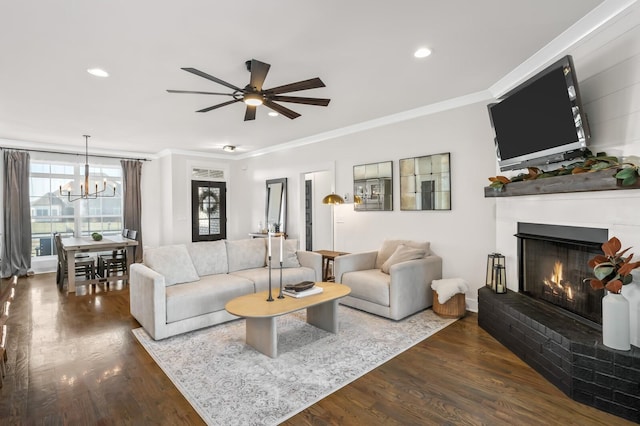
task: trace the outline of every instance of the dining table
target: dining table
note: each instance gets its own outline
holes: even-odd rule
[[[68,278],[67,293],[75,293],[76,289],[76,278],[73,272],[75,269],[75,256],[77,253],[98,252],[105,252],[124,249],[128,251],[131,249],[133,252],[127,254],[127,274],[102,277],[98,276],[86,280],[82,280],[82,284],[90,285],[93,284],[114,282],[121,280],[126,283],[128,280],[128,273],[131,262],[131,259],[135,259],[135,251],[138,244],[137,240],[127,238],[120,235],[105,236],[100,240],[94,240],[91,236],[69,237],[61,238],[62,248],[66,252],[68,273]]]

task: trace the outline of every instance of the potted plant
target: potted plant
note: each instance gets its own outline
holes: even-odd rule
[[[622,286],[632,282],[633,278],[631,274],[632,270],[640,267],[640,262],[631,262],[633,254],[625,258],[622,256],[631,248],[629,247],[620,251],[622,245],[618,238],[613,237],[602,245],[603,255],[597,255],[593,258],[589,260],[588,264],[594,271],[595,278],[590,278],[590,284],[593,289],[598,290],[604,288],[611,293],[620,294]]]
[[[603,299],[602,306],[603,342],[605,346],[620,350],[630,350],[630,320],[629,301],[621,294],[622,286],[633,282],[631,271],[640,267],[640,262],[632,262],[633,254],[623,257],[630,247],[621,250],[622,245],[618,238],[613,237],[608,241],[602,244],[603,254],[597,255],[589,260],[588,264],[593,270],[595,278],[589,278],[591,287],[597,290],[605,288],[608,292]]]

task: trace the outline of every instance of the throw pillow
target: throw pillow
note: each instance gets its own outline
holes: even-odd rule
[[[189,282],[198,281],[199,277],[185,245],[172,245],[153,248],[145,248],[144,253],[144,264],[165,277],[165,286]]]
[[[260,268],[265,266],[266,250],[267,246],[265,238],[257,238],[255,239],[246,239],[230,241],[225,239],[227,249],[228,269],[229,273],[247,269]]]
[[[186,245],[189,254],[196,269],[199,276],[203,276],[215,274],[227,274],[228,268],[226,244],[222,239],[218,241],[204,241],[191,243]]]
[[[288,268],[301,267],[297,257],[297,239],[284,239],[283,256],[283,268]],[[280,268],[280,238],[272,239],[272,268]],[[268,261],[268,252],[267,257],[266,261]]]
[[[400,244],[395,251],[383,264],[381,268],[382,272],[389,274],[390,267],[396,264],[407,261],[412,260],[424,258],[426,253],[424,249],[412,248],[407,246],[403,244]]]
[[[400,244],[403,244],[411,248],[424,249],[426,254],[430,253],[430,242],[420,242],[408,240],[384,240],[382,245],[378,252],[375,265],[375,269],[381,269],[383,264],[395,251]]]

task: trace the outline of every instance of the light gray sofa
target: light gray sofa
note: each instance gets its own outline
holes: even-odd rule
[[[407,316],[431,306],[433,302],[433,295],[430,285],[433,280],[442,278],[442,258],[431,252],[429,242],[418,242],[406,240],[386,240],[378,251],[357,253],[336,257],[334,261],[335,281],[351,287],[351,294],[339,300],[342,304],[395,320],[399,320]]]
[[[143,263],[130,265],[130,312],[153,339],[157,340],[238,318],[224,309],[226,303],[236,297],[268,289],[267,238],[230,241],[225,240],[174,245],[154,248],[145,248]],[[297,251],[297,240],[284,240],[282,276],[283,285],[307,281],[322,281],[322,256],[315,252]],[[274,240],[272,247],[272,285],[274,297],[278,296],[280,271],[280,240]]]

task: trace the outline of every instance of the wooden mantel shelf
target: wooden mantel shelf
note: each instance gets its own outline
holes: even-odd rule
[[[640,180],[634,186],[624,186],[612,176],[615,174],[614,170],[603,170],[603,171],[583,173],[574,175],[568,175],[543,178],[530,181],[525,181],[509,183],[505,186],[501,192],[490,187],[485,187],[484,192],[485,198],[494,197],[502,197],[532,195],[559,193],[616,190],[640,189]]]

